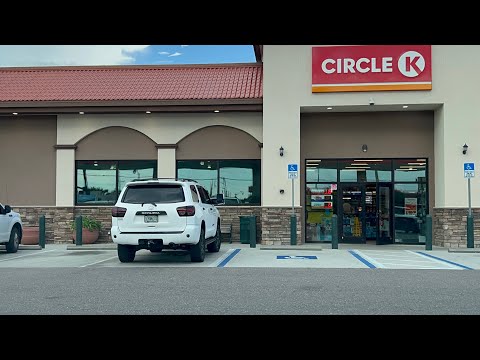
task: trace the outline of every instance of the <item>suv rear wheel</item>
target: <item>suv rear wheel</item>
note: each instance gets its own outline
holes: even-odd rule
[[[205,257],[205,232],[203,228],[204,227],[202,227],[199,240],[197,244],[190,247],[190,253],[191,261],[194,262],[203,262]]]
[[[217,224],[217,229],[215,237],[215,240],[211,243],[207,245],[207,248],[209,252],[217,252],[220,250],[221,244],[221,235],[220,224]]]
[[[14,253],[18,251],[20,240],[19,231],[17,227],[13,227],[10,236],[9,241],[6,245],[6,252],[9,253]]]
[[[131,245],[126,245],[118,244],[117,249],[118,257],[121,263],[129,262],[133,262],[135,257],[136,251],[136,247]]]

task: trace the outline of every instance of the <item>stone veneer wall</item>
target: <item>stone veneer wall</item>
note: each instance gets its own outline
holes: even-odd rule
[[[108,232],[111,226],[111,207],[19,207],[15,207],[14,211],[20,212],[24,226],[38,226],[38,219],[40,215],[45,215],[46,221],[46,243],[72,243],[72,232],[70,225],[78,215],[86,216],[90,216],[102,222],[102,228],[98,243],[112,242]],[[262,238],[261,207],[225,206],[219,206],[218,208],[221,215],[222,224],[232,224],[232,242],[240,242],[240,216],[246,216],[257,215],[257,243],[261,242]]]
[[[256,226],[257,238],[257,243],[261,243],[262,239],[262,235],[261,212],[261,207],[257,206],[218,206],[218,211],[219,209],[221,219],[221,223],[226,225],[231,223],[232,227],[232,242],[240,242],[240,216],[257,216]]]
[[[290,219],[292,211],[292,208],[270,207],[263,207],[261,216],[262,222],[262,244],[267,245],[290,245]],[[301,212],[302,208],[296,206],[295,211],[297,218],[297,245],[302,244]]]
[[[46,243],[73,243],[71,225],[76,215],[89,215],[102,222],[102,228],[98,243],[111,242],[108,232],[111,226],[111,207],[48,207],[14,207],[13,210],[19,212],[24,226],[39,226],[39,215],[45,215],[46,237]]]
[[[434,208],[433,225],[433,245],[442,246],[448,248],[466,248],[467,236],[466,229],[468,209],[466,208]],[[474,221],[474,248],[480,247],[480,209],[472,209]]]
[[[113,206],[102,207],[75,207],[75,217],[80,215],[84,216],[88,216],[100,221],[102,223],[102,227],[100,233],[99,240],[98,238],[97,243],[107,243],[112,241],[108,233],[111,227],[111,210]]]

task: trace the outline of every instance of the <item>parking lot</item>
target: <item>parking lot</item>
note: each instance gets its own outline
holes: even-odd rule
[[[118,260],[115,245],[111,244],[96,247],[86,245],[79,247],[60,244],[48,244],[43,250],[22,247],[17,253],[9,254],[0,246],[0,268],[75,268],[118,267],[126,268],[135,267],[177,267],[194,268],[198,267],[237,268],[339,268],[366,269],[471,270],[480,269],[480,253],[451,253],[444,249],[435,249],[431,251],[426,251],[420,246],[385,247],[341,245],[339,250],[326,248],[314,250],[301,246],[288,250],[266,250],[261,247],[253,248],[243,244],[222,244],[221,250],[217,253],[207,253],[205,261],[201,263],[192,263],[188,252],[167,250],[160,253],[152,253],[146,250],[138,250],[134,263],[122,263]]]

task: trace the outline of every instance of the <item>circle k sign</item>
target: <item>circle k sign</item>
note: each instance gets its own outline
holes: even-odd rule
[[[380,91],[399,90],[432,90],[432,84],[431,45],[361,45],[359,46],[320,46],[312,48],[312,92]]]

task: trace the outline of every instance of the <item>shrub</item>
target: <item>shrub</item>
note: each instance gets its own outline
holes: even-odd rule
[[[90,231],[99,230],[101,229],[101,222],[91,217],[87,216],[82,216],[82,228],[90,230]],[[76,230],[76,221],[73,221],[70,226],[72,230]]]

